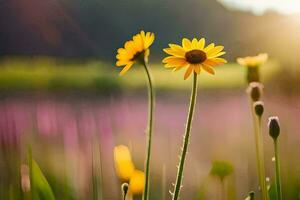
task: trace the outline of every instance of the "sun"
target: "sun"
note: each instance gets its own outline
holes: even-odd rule
[[[227,7],[246,11],[250,11],[258,15],[264,14],[265,12],[270,10],[278,12],[282,14],[287,14],[285,15],[291,14],[300,13],[300,1],[298,0],[217,0]]]

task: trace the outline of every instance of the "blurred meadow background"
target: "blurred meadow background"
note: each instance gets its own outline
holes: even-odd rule
[[[188,106],[191,80],[183,81],[183,72],[173,73],[163,67],[161,60],[166,54],[161,50],[169,43],[181,43],[181,38],[205,37],[209,41],[224,45],[228,64],[217,67],[215,77],[205,72],[199,76],[199,92],[182,190],[181,199],[199,200],[203,199],[212,200],[220,199],[220,182],[210,174],[213,160],[225,160],[233,165],[233,173],[227,178],[227,200],[244,200],[250,190],[258,191],[258,181],[256,168],[254,140],[247,96],[246,68],[235,63],[237,57],[267,53],[270,59],[261,69],[264,92],[265,113],[263,123],[266,167],[267,175],[272,183],[274,170],[272,141],[267,132],[267,118],[272,115],[279,115],[281,122],[280,151],[282,163],[283,192],[286,200],[300,199],[300,132],[299,120],[300,114],[300,3],[296,0],[154,0],[42,0],[5,0],[0,3],[0,199],[27,199],[21,191],[26,189],[26,168],[28,151],[31,147],[33,158],[38,164],[56,199],[90,199],[113,200],[121,198],[120,182],[115,171],[113,150],[116,145],[128,145],[136,167],[143,170],[145,151],[145,133],[147,122],[147,102],[146,77],[141,67],[136,65],[125,76],[119,77],[120,68],[115,67],[116,50],[134,34],[142,30],[154,32],[156,39],[151,49],[150,64],[156,90],[156,103],[151,170],[150,199],[171,199],[168,191],[173,188]]]

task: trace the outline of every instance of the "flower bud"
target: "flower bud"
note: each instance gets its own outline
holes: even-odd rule
[[[29,168],[27,165],[23,164],[21,166],[21,187],[23,192],[29,192],[30,190],[30,183]]]
[[[252,190],[249,194],[250,200],[254,200],[255,198],[255,194]]]
[[[123,198],[126,199],[126,197],[129,187],[128,183],[123,183],[121,187],[123,195]]]
[[[247,91],[251,97],[251,98],[255,103],[255,101],[259,101],[262,95],[263,91],[263,85],[261,83],[257,82],[253,82],[249,84]]]
[[[268,124],[269,130],[269,135],[275,140],[277,139],[280,134],[280,131],[279,118],[275,116],[271,117],[270,116]]]
[[[261,117],[264,111],[264,105],[262,101],[259,101],[255,102],[253,106],[254,106],[254,108],[256,115]]]

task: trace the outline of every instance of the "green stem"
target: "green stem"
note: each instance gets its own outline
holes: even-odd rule
[[[125,200],[126,200],[126,194],[123,193],[123,195],[122,199]]]
[[[266,182],[265,171],[264,160],[263,151],[264,153],[263,147],[262,128],[262,122],[261,124],[262,119],[261,116],[257,116],[255,113],[253,106],[253,102],[251,99],[251,104],[250,106],[253,118],[254,131],[255,139],[256,152],[257,166],[259,178],[260,185],[262,197],[263,200],[269,200],[269,197]]]
[[[268,200],[269,200],[268,189],[267,190],[266,177],[265,172],[264,155],[263,141],[262,128],[262,118],[263,117],[259,116],[257,118],[257,137],[258,149],[257,149],[259,153],[259,164],[261,176],[261,187],[263,198],[263,199]]]
[[[275,140],[274,141],[274,146],[275,156],[276,178],[276,186],[277,196],[277,200],[282,200],[282,195],[281,182],[280,167],[279,152],[278,147],[278,143],[277,139]]]
[[[92,146],[92,180],[93,196],[93,200],[98,200],[98,190],[97,177],[95,171],[95,166],[94,149]]]
[[[185,161],[188,148],[190,133],[192,125],[192,122],[194,110],[196,102],[197,90],[197,75],[194,71],[193,83],[190,101],[189,111],[188,114],[187,121],[183,143],[182,151],[178,168],[176,181],[173,196],[173,200],[177,200],[179,197],[180,190],[181,188],[181,184],[183,176],[184,166]]]
[[[166,199],[166,166],[167,165],[163,164],[162,177],[162,200]]]
[[[33,160],[32,157],[32,149],[30,145],[28,148],[27,158],[28,160],[29,173],[30,183],[30,196],[32,200],[36,199],[35,198],[35,187],[34,183],[35,184],[33,180],[33,175],[32,160]]]
[[[151,149],[152,137],[153,121],[154,101],[155,97],[154,96],[154,90],[153,88],[152,79],[148,68],[146,62],[143,62],[143,65],[145,69],[147,75],[148,81],[148,96],[149,100],[148,120],[147,139],[147,148],[145,166],[145,181],[143,197],[142,199],[144,200],[148,200],[149,198],[149,183],[150,167]]]
[[[221,186],[221,198],[219,199],[224,200],[228,199],[226,197],[226,189],[225,180],[223,179],[220,180]]]

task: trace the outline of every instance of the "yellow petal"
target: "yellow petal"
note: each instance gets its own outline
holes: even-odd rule
[[[146,49],[144,53],[144,59],[146,63],[148,63],[148,59],[150,54],[150,49]]]
[[[178,58],[174,56],[167,56],[169,57],[165,57],[162,61],[164,63],[166,63],[174,58]]]
[[[145,175],[144,172],[143,172],[139,170],[135,170],[132,175],[129,182],[129,188],[132,193],[136,195],[138,194],[142,194],[144,190]]]
[[[115,169],[116,167],[116,172],[118,176],[121,180],[127,181],[131,178],[135,168],[133,163],[130,161],[123,161],[116,163]]]
[[[203,64],[210,66],[218,65],[218,62],[215,62],[210,59],[207,59]]]
[[[114,158],[115,162],[124,161],[131,161],[132,157],[131,159],[131,154],[128,147],[124,145],[120,145],[115,147],[114,148]]]
[[[210,58],[214,58],[219,57],[227,53],[225,52],[221,52],[219,53],[209,57]]]
[[[173,65],[171,65],[167,63],[168,64],[164,64],[164,67],[167,68],[175,68],[175,66]]]
[[[196,38],[193,38],[192,43],[192,49],[197,49],[198,41]]]
[[[213,49],[211,49],[208,51],[207,52],[208,57],[214,56],[215,55],[222,51],[224,48],[223,46],[218,46],[214,47]]]
[[[237,63],[241,65],[245,65],[245,59],[243,58],[237,58]]]
[[[130,61],[131,62],[128,62],[124,68],[122,70],[119,75],[121,76],[125,74],[132,66],[134,62]]]
[[[144,48],[142,37],[142,36],[138,34],[134,36],[133,37],[134,47],[136,51],[142,51]]]
[[[215,73],[215,72],[210,66],[203,64],[202,63],[202,68],[209,73],[214,75]]]
[[[151,46],[154,41],[155,36],[154,35],[153,33],[147,32],[145,36],[144,43],[144,50],[149,48]]]
[[[184,76],[184,80],[185,80],[190,76],[193,71],[194,68],[191,64],[186,71],[185,75]]]
[[[182,43],[182,45],[185,50],[185,51],[189,51],[191,49],[192,45],[191,41],[186,38],[183,38]]]
[[[164,67],[167,68],[173,68],[175,67],[169,64],[164,64]]]
[[[175,44],[169,44],[169,46],[172,50],[176,51],[185,52],[185,50],[183,49],[184,48],[179,45]]]
[[[140,33],[140,34],[142,37],[143,40],[145,37],[145,33],[143,29]]]
[[[168,54],[178,57],[184,58],[185,56],[185,52],[182,48],[182,50],[177,50],[179,49],[175,50],[170,48],[166,48],[162,50]]]
[[[222,58],[221,58],[211,58],[213,59],[208,59],[218,64],[224,64],[228,62],[224,59]]]
[[[175,71],[177,71],[185,67],[188,67],[190,65],[187,63],[184,65],[175,67],[174,70]]]
[[[215,44],[213,43],[210,44],[205,48],[204,49],[205,52],[207,52],[213,48],[214,48]]]
[[[127,54],[128,53],[124,53],[122,54],[118,54],[117,53],[116,58],[120,60],[126,60],[124,59],[129,60],[131,59],[131,55]]]
[[[171,65],[175,65],[179,66],[180,65],[184,65],[186,64],[186,60],[184,58],[180,58],[172,56],[166,58],[162,61]]]
[[[126,53],[126,50],[123,48],[119,48],[117,51],[118,54]]]
[[[137,51],[136,49],[133,41],[127,41],[124,46],[124,47],[128,54],[134,55]]]
[[[194,71],[198,74],[200,74],[201,69],[200,65],[201,66],[200,64],[196,64],[195,66],[194,64]]]
[[[179,61],[174,60],[174,61],[166,63],[166,65],[164,65],[168,68],[177,67],[182,67],[187,65],[188,63],[187,62],[183,60],[179,60]]]
[[[203,38],[201,38],[198,43],[197,48],[201,50],[204,48],[205,44],[205,39]]]
[[[131,61],[126,60],[119,60],[116,62],[116,66],[118,66],[118,67],[126,65],[126,64]]]

